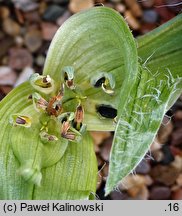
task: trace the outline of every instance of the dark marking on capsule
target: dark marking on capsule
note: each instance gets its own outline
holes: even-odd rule
[[[109,105],[105,105],[104,104],[96,106],[96,109],[99,114],[103,117],[113,119],[117,116],[117,110],[111,106]]]
[[[103,77],[98,80],[97,81],[94,85],[94,87],[98,88],[102,86],[102,85],[105,81],[105,77]]]
[[[25,125],[26,124],[26,120],[20,117],[17,117],[16,120],[17,125],[18,124]]]

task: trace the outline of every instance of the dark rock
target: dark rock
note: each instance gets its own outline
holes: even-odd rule
[[[144,10],[143,14],[143,18],[144,22],[149,23],[156,23],[158,19],[158,15],[156,11],[154,10]]]
[[[166,200],[170,198],[171,194],[170,188],[162,186],[156,186],[152,188],[150,192],[150,199],[155,200]]]
[[[106,161],[109,161],[110,152],[112,144],[113,137],[112,139],[112,137],[108,137],[110,138],[106,139],[101,147],[101,149],[100,154],[102,158]]]
[[[37,51],[41,46],[42,44],[42,35],[40,31],[36,29],[32,29],[32,30],[27,32],[25,36],[25,44],[30,51],[33,52]]]
[[[163,145],[162,149],[161,150],[163,153],[163,157],[161,161],[160,162],[161,164],[166,165],[167,165],[174,161],[174,157],[169,146],[167,145]]]
[[[135,173],[142,174],[148,174],[149,173],[151,168],[148,162],[149,161],[143,160],[142,160],[138,166],[137,166],[135,170],[137,172]]]
[[[13,68],[14,69],[20,70],[26,67],[27,66],[32,66],[33,60],[32,56],[29,52],[29,51],[23,48],[11,48],[9,52],[10,53],[9,56],[9,66]]]
[[[182,146],[182,128],[179,128],[173,132],[172,135],[171,140],[171,144],[175,146]]]
[[[114,200],[128,200],[129,198],[128,194],[126,192],[112,191],[110,195],[111,199]]]
[[[61,16],[62,16],[65,10],[65,9],[57,5],[53,5],[49,6],[46,10],[43,15],[43,18],[45,21],[54,22]]]
[[[167,186],[169,186],[175,183],[176,180],[180,173],[180,171],[174,167],[172,166],[171,166],[158,165],[154,167],[151,171],[151,175],[154,180],[159,183],[161,183]]]
[[[42,36],[44,40],[51,41],[55,34],[58,28],[58,26],[52,23],[48,22],[43,22],[41,25],[42,32]]]

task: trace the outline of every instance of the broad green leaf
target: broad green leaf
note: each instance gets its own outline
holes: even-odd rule
[[[106,195],[126,176],[133,171],[149,149],[152,142],[156,134],[165,113],[179,96],[182,91],[182,72],[181,68],[182,42],[181,32],[182,28],[182,16],[180,15],[168,23],[151,32],[151,33],[138,39],[138,46],[139,55],[142,61],[141,69],[131,93],[127,100],[127,104],[122,111],[119,116],[114,138],[110,159],[110,163],[109,174],[106,186]],[[122,104],[120,100],[120,107]]]
[[[49,75],[60,84],[63,79],[63,71],[70,66],[72,73],[74,68],[74,84],[76,87],[75,91],[79,94],[81,98],[86,98],[82,100],[85,110],[85,115],[84,122],[87,126],[87,130],[98,130],[102,131],[109,130],[109,131],[114,130],[115,124],[112,118],[104,118],[97,113],[97,107],[100,105],[109,105],[116,109],[118,108],[120,94],[121,88],[123,92],[121,99],[122,99],[123,106],[136,78],[138,67],[136,46],[132,35],[123,18],[113,10],[105,7],[96,7],[77,14],[68,19],[57,32],[51,44],[43,71],[44,75]],[[111,82],[108,86],[111,85],[114,92],[113,96],[108,93],[110,89],[106,87],[106,92],[101,87],[96,89],[93,85],[93,80],[99,78],[100,74],[111,74],[114,80],[107,79]],[[73,101],[73,100],[64,105],[67,109]],[[75,99],[75,106],[72,105],[72,112],[75,108],[77,99]],[[72,98],[76,98],[75,94],[72,93]],[[69,94],[67,98],[71,97]],[[115,81],[115,87],[113,84]]]

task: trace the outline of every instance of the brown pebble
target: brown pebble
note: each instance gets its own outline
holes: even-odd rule
[[[59,27],[60,26],[71,16],[71,14],[69,11],[65,11],[67,12],[63,12],[65,13],[60,17],[57,19],[56,23]]]
[[[0,40],[1,47],[0,50],[0,57],[2,57],[8,53],[8,49],[14,44],[14,40],[13,37],[7,36],[3,38]]]
[[[140,28],[140,24],[137,20],[132,14],[131,11],[127,10],[128,11],[125,11],[124,15],[125,19],[129,25],[133,30],[138,30]]]
[[[51,41],[55,34],[58,28],[58,26],[52,23],[47,22],[43,22],[42,24],[41,22],[42,35],[43,39],[49,41]]]
[[[9,9],[7,8],[9,7],[1,6],[0,9],[0,17],[1,19],[5,19],[9,17],[10,13]]]
[[[141,1],[142,6],[145,8],[151,8],[154,4],[154,0],[143,0],[145,1]]]
[[[69,9],[72,13],[76,13],[86,9],[90,8],[94,6],[94,1],[92,0],[70,0],[69,7]]]
[[[129,199],[129,195],[125,192],[116,191],[112,191],[110,195],[111,199],[114,200],[128,200]]]
[[[112,143],[113,138],[112,137],[108,137],[110,138],[106,139],[101,147],[101,149],[100,154],[103,159],[108,162],[109,160],[110,154]]]
[[[132,12],[133,16],[137,17],[137,18],[142,16],[143,13],[141,8],[139,4],[137,3],[136,3],[131,6],[133,7],[130,7],[130,11]]]
[[[140,30],[141,34],[145,34],[149,32],[157,27],[156,24],[157,23],[143,23],[141,26]]]
[[[161,183],[167,186],[169,186],[175,183],[175,182],[179,175],[179,170],[172,166],[173,165],[167,166],[162,165],[158,165],[154,167],[151,171],[151,175],[153,179],[157,182]]]
[[[9,66],[13,68],[14,69],[20,70],[26,67],[27,66],[32,66],[33,60],[32,56],[27,49],[21,48],[11,48],[9,52]]]
[[[24,13],[24,16],[25,20],[29,22],[30,23],[39,23],[40,21],[40,13],[39,15],[38,11],[32,11]]]
[[[136,173],[141,174],[148,174],[149,173],[151,168],[148,162],[149,161],[143,160],[142,160],[136,168],[136,170],[135,168]]]
[[[18,24],[18,23],[13,20],[9,18],[8,18],[4,20],[3,23],[3,28],[4,32],[11,36],[15,36],[20,34],[20,30],[21,30],[19,25]]]
[[[126,9],[126,6],[124,4],[120,3],[118,4],[116,4],[115,9],[120,13],[124,13]]]
[[[175,200],[182,200],[182,188],[180,189],[179,189],[172,193],[172,199]]]
[[[179,185],[177,186],[181,186],[182,188],[182,173],[181,173],[176,180],[176,183]]]
[[[41,46],[42,44],[42,35],[40,31],[36,29],[34,31],[34,29],[32,30],[27,32],[25,36],[25,44],[30,51],[33,52],[37,51]]]
[[[156,186],[152,188],[150,192],[150,199],[155,200],[165,200],[170,198],[171,194],[170,188],[162,186]]]
[[[6,95],[13,89],[13,87],[8,85],[4,85],[0,87],[2,92]]]
[[[95,145],[101,145],[104,140],[111,136],[111,133],[109,132],[95,131],[91,131],[90,134],[91,135]]]
[[[176,111],[173,120],[174,118],[175,128],[181,128],[182,126],[182,110],[177,110],[179,111]]]
[[[0,85],[14,85],[15,81],[16,81],[17,77],[16,73],[9,67],[7,66],[0,66]]]
[[[181,146],[182,144],[182,128],[179,128],[173,132],[171,138],[171,144],[175,146]]]
[[[161,125],[158,132],[158,139],[161,144],[163,144],[167,142],[169,137],[171,134],[173,130],[173,125],[171,121],[168,117],[164,117]]]

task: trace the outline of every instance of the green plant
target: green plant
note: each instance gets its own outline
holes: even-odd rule
[[[1,129],[0,140],[0,199],[93,199],[96,188],[97,178],[97,165],[93,147],[93,143],[88,131],[96,130],[105,131],[115,131],[110,160],[109,174],[106,186],[106,195],[116,186],[118,182],[132,171],[140,161],[148,150],[156,134],[165,112],[169,109],[181,93],[182,81],[182,75],[180,63],[180,58],[182,51],[181,24],[182,20],[180,15],[161,27],[135,41],[128,27],[122,17],[112,10],[104,7],[96,7],[72,16],[57,32],[51,44],[42,75],[34,74],[29,81],[14,89],[0,104],[0,125]]]

